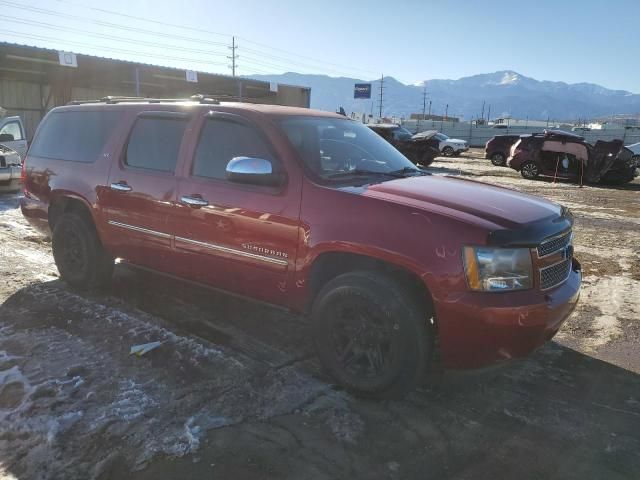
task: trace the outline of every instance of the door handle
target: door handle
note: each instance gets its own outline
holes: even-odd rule
[[[209,202],[203,198],[199,196],[182,196],[181,198],[181,202],[189,206],[194,208],[198,208],[209,205]]]
[[[132,190],[132,189],[126,182],[120,181],[122,182],[113,183],[112,182],[110,186],[111,190],[122,192],[128,192]]]

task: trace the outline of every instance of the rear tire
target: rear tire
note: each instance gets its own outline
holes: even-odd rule
[[[399,283],[385,276],[364,271],[343,274],[328,282],[315,299],[312,309],[312,328],[317,354],[324,368],[346,389],[356,394],[381,398],[398,398],[414,388],[423,375],[430,359],[433,347],[433,336],[427,322],[430,315]]]
[[[434,158],[430,152],[424,152],[421,157],[419,164],[425,167],[430,165],[434,160]]]
[[[523,178],[528,179],[534,179],[538,177],[540,173],[539,166],[535,162],[531,161],[526,161],[521,167],[520,172]]]
[[[83,289],[103,287],[109,283],[113,274],[114,260],[103,248],[97,235],[94,225],[75,213],[65,213],[57,221],[53,230],[52,239],[52,248],[54,259],[62,280],[75,287]]]
[[[455,153],[453,148],[449,146],[447,146],[443,148],[442,153],[447,157],[452,157],[454,154]]]
[[[491,155],[490,159],[492,164],[496,166],[504,166],[505,164],[506,159],[504,154],[499,152],[496,152]]]

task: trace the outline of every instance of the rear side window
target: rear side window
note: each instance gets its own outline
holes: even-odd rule
[[[272,160],[272,156],[267,145],[259,133],[250,126],[230,120],[208,119],[204,125],[196,151],[192,171],[193,176],[222,179],[226,179],[226,166],[232,158],[244,156]]]
[[[48,158],[89,163],[94,162],[102,152],[116,125],[121,116],[121,112],[115,111],[64,111],[60,112],[52,112],[40,127],[32,145],[29,151],[29,155]]]
[[[142,117],[137,119],[132,131],[127,147],[125,160],[126,164],[133,167],[174,173],[181,144],[187,122],[184,118],[166,118]]]
[[[5,135],[7,134],[12,136],[14,141],[23,140],[23,135],[22,130],[18,122],[9,122],[3,126],[0,130],[0,135]]]

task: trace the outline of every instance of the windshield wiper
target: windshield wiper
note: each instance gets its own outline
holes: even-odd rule
[[[405,178],[409,176],[414,176],[410,173],[416,173],[423,175],[427,173],[418,169],[409,167],[405,167],[401,169],[392,171],[377,171],[357,169],[330,174],[326,177],[330,179],[353,176],[365,176],[380,175],[395,178]]]
[[[397,170],[389,172],[388,173],[396,175],[399,177],[415,176],[420,175],[428,175],[428,173],[418,168],[410,167],[404,167],[404,168]],[[414,175],[409,175],[411,174],[416,174]]]

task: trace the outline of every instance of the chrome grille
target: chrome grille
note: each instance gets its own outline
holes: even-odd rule
[[[545,240],[537,247],[538,257],[543,257],[564,249],[571,241],[572,233],[573,232],[569,231],[561,235]]]
[[[572,259],[570,258],[553,265],[540,269],[540,286],[541,290],[544,290],[552,288],[566,281],[570,274],[572,265]]]

